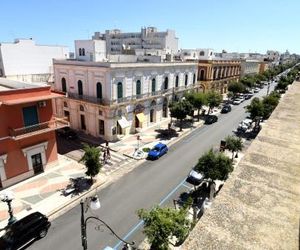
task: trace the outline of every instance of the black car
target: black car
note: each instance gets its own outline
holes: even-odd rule
[[[218,121],[218,117],[214,115],[208,115],[205,120],[205,124],[210,124],[214,123]]]
[[[231,106],[229,105],[224,105],[221,111],[221,113],[227,113],[231,111]]]
[[[57,132],[58,135],[64,138],[72,140],[77,139],[78,137],[77,133],[69,127],[63,127],[65,128],[58,129]]]
[[[0,238],[0,250],[12,250],[17,249],[28,243],[32,240],[41,238],[45,237],[51,224],[46,216],[39,212],[35,212],[17,221],[12,224],[7,226],[5,230],[5,234]]]

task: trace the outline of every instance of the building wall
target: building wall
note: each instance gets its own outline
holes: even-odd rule
[[[67,97],[63,99],[59,99],[55,101],[57,115],[61,117],[65,116],[65,111],[69,112],[71,127],[77,130],[81,130],[88,134],[105,138],[107,140],[114,140],[119,136],[113,133],[117,126],[117,123],[123,115],[131,125],[127,128],[124,128],[120,135],[131,133],[135,133],[136,129],[135,124],[135,118],[137,107],[141,107],[146,120],[140,124],[139,128],[145,128],[150,125],[150,111],[153,107],[155,111],[155,123],[163,119],[162,114],[163,100],[168,103],[173,90],[171,89],[175,88],[175,81],[177,74],[179,77],[179,88],[185,89],[185,76],[188,76],[187,88],[196,85],[196,81],[193,83],[194,73],[197,80],[197,63],[151,63],[111,64],[110,67],[93,67],[88,64],[84,67],[82,65],[58,64],[54,64],[55,72],[55,89],[61,92],[61,78],[64,77],[67,83]],[[83,93],[89,98],[96,98],[96,84],[99,80],[102,84],[103,98],[113,104],[109,105],[87,101],[83,98],[71,96],[78,93],[77,82],[79,80],[83,81]],[[117,99],[117,86],[120,81],[122,83],[123,91],[123,99]],[[105,131],[104,135],[99,135],[99,119],[104,120]],[[137,81],[141,81],[141,97],[136,97],[136,85]],[[152,96],[152,79],[156,80],[156,94]],[[83,115],[86,123],[86,128],[82,130],[81,123],[81,115]],[[167,76],[168,80],[168,89],[164,91],[164,83]],[[163,91],[168,92],[167,99],[163,99],[162,95]]]
[[[256,60],[245,60],[241,61],[241,76],[252,74],[258,74],[259,72],[260,62]]]
[[[30,39],[27,40],[23,39],[18,39],[13,43],[1,43],[0,46],[3,64],[3,68],[2,69],[6,77],[12,77],[12,79],[19,79],[24,75],[24,80],[28,80],[29,75],[40,75],[49,74],[53,73],[52,64],[53,58],[60,59],[64,59],[68,58],[69,52],[67,47],[60,46],[56,46],[36,45],[34,41]]]

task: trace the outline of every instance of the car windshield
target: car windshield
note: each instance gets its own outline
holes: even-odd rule
[[[160,148],[158,147],[154,147],[152,150],[152,151],[159,152],[160,150]]]

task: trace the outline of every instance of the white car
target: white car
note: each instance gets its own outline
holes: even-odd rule
[[[204,178],[204,175],[194,170],[191,170],[186,180],[189,183],[195,185],[200,185],[202,182]]]
[[[242,103],[244,100],[244,99],[237,98],[239,99],[235,99],[233,102],[234,105],[238,105]]]
[[[260,88],[255,88],[254,91],[254,93],[258,93],[260,90]]]

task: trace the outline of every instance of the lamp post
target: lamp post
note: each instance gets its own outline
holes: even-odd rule
[[[16,220],[16,219],[13,214],[13,209],[12,211],[11,203],[14,198],[13,192],[10,191],[6,191],[2,193],[0,197],[2,202],[6,202],[8,206],[8,212],[10,217],[9,217],[8,221],[8,225],[13,224]]]
[[[95,197],[89,197],[85,200],[90,202],[85,212],[84,209],[84,202],[82,199],[80,203],[81,207],[81,237],[83,250],[87,250],[87,234],[86,232],[87,222],[92,219],[95,220],[99,221],[101,224],[99,225],[103,225],[110,230],[111,233],[117,238],[124,243],[125,243],[125,245],[124,249],[128,249],[128,245],[134,245],[134,241],[130,243],[124,240],[115,233],[112,228],[108,225],[102,220],[95,216],[90,216],[86,218],[85,218],[84,214],[87,210],[89,207],[93,210],[98,210],[101,206],[100,202],[97,196],[93,196]]]

